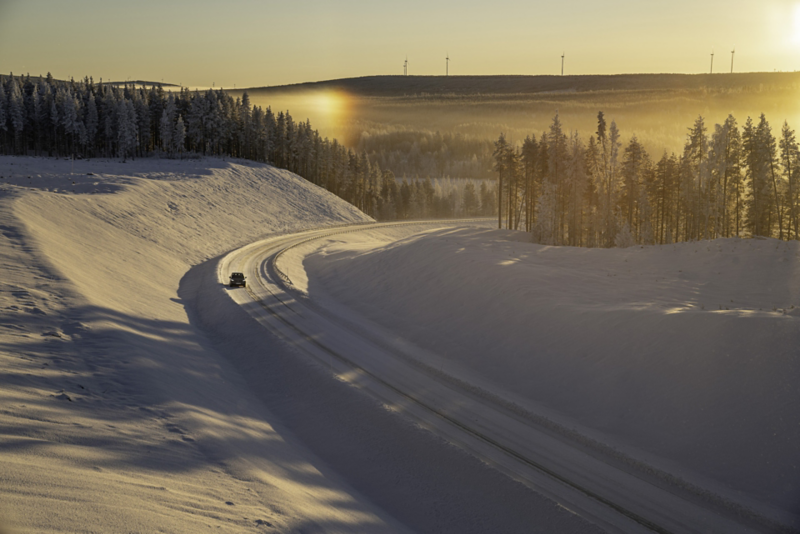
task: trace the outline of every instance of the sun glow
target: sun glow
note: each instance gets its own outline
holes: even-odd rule
[[[351,105],[351,99],[347,94],[340,91],[323,91],[309,96],[309,107],[313,110],[314,114],[320,117],[325,121],[332,124],[338,124],[347,118]]]

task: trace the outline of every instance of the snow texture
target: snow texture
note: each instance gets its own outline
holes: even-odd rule
[[[177,297],[180,280],[191,265],[269,233],[368,220],[357,210],[293,174],[246,162],[142,160],[123,164],[111,161],[73,162],[62,160],[0,157],[0,260],[4,274],[0,286],[0,448],[0,524],[19,532],[199,532],[208,530],[305,532],[400,531],[405,529],[331,473],[318,470],[313,455],[280,427],[271,426],[269,413],[233,369],[190,324],[183,304]]]
[[[487,532],[598,533],[598,528],[401,417],[361,391],[339,381],[258,326],[227,294],[216,278],[217,261],[224,253],[263,237],[315,227],[370,222],[368,217],[333,195],[288,172],[246,161],[196,160],[76,161],[0,156],[0,414],[0,528],[16,532],[430,532],[459,534]]]
[[[523,233],[483,229],[440,229],[416,235],[407,230],[350,233],[288,253],[283,268],[310,299],[332,309],[340,307],[415,344],[428,363],[509,402],[635,464],[652,467],[663,474],[790,524],[800,525],[800,470],[797,463],[800,439],[800,243],[765,239],[727,239],[624,249],[592,249],[535,245]]]

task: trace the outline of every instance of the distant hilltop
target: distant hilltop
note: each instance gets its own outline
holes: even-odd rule
[[[262,94],[330,90],[341,90],[355,95],[369,96],[455,95],[502,94],[517,94],[555,92],[666,90],[719,89],[736,89],[796,86],[800,89],[800,72],[772,72],[766,73],[663,74],[575,75],[529,75],[457,76],[371,76],[276,86],[258,87],[228,91],[234,93]]]
[[[147,87],[157,86],[166,87],[180,87],[179,85],[175,84],[161,82],[157,82],[137,80],[130,81],[120,81],[102,82],[106,85],[115,86],[136,85],[134,86]]]

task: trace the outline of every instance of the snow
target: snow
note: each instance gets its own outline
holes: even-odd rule
[[[214,159],[110,161],[77,161],[0,156],[0,440],[0,529],[15,532],[408,532],[474,533],[483,532],[600,532],[595,526],[390,411],[375,399],[337,379],[258,326],[217,281],[217,264],[224,253],[260,239],[310,228],[369,222],[367,217],[343,201],[291,173],[262,164]]]
[[[800,449],[800,350],[800,243],[763,239],[730,239],[622,249],[588,249],[532,245],[525,234],[487,229],[439,229],[416,234],[410,228],[345,234],[292,250],[281,259],[295,286],[317,304],[345,315],[358,314],[363,328],[382,329],[415,345],[426,362],[586,439],[586,443],[663,476],[758,511],[765,516],[799,525],[800,483],[796,452]]]
[[[218,160],[77,161],[5,157],[0,158],[0,260],[4,274],[0,286],[0,448],[0,523],[19,532],[153,532],[198,532],[220,528],[229,531],[403,531],[403,527],[332,473],[319,471],[317,458],[283,429],[269,423],[273,418],[235,370],[191,324],[177,292],[182,278],[191,265],[267,234],[325,225],[367,221],[366,217],[340,200],[292,174],[263,165]]]
[[[119,161],[0,157],[0,490],[0,525],[16,532],[160,531],[399,532],[597,532],[592,525],[419,428],[296,354],[291,347],[262,331],[216,282],[218,259],[229,251],[263,238],[318,227],[369,222],[366,216],[334,196],[285,171],[252,162],[212,159]],[[800,444],[799,390],[800,250],[797,242],[731,239],[655,247],[603,250],[533,245],[526,234],[477,228],[445,228],[423,231],[413,226],[342,234],[293,249],[280,259],[293,284],[310,299],[418,351],[426,363],[585,439],[586,446],[673,477],[784,522],[797,519],[800,485],[796,452]]]

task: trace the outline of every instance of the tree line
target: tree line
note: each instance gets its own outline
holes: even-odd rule
[[[91,158],[98,157],[126,159],[156,155],[175,157],[202,155],[243,158],[266,163],[289,170],[341,197],[369,215],[382,220],[495,214],[494,186],[486,184],[478,192],[469,181],[460,190],[439,194],[428,180],[397,178],[390,170],[381,170],[379,162],[372,163],[364,150],[355,151],[320,135],[308,121],[296,122],[288,111],[275,112],[269,107],[252,106],[247,93],[235,99],[223,90],[191,91],[182,87],[177,91],[168,91],[157,85],[95,83],[91,78],[66,81],[55,80],[49,73],[46,77],[0,76],[0,154]]]
[[[531,232],[535,241],[545,244],[596,247],[644,245],[738,236],[764,236],[782,239],[800,239],[800,153],[794,132],[785,121],[777,138],[763,113],[756,121],[749,117],[742,128],[731,114],[710,132],[701,115],[689,130],[682,154],[665,153],[657,160],[652,159],[635,135],[624,146],[615,122],[609,124],[601,111],[597,117],[597,131],[586,140],[576,132],[566,134],[556,112],[550,127],[538,137],[530,135],[518,146],[511,145],[502,133],[495,143],[494,158],[498,181],[498,226]]]
[[[373,163],[378,163],[384,169],[391,169],[396,175],[450,177],[482,179],[492,174],[492,135],[479,139],[459,133],[445,133],[406,129],[397,127],[377,126],[363,123],[355,126],[360,126],[357,147],[359,151],[365,151]]]

